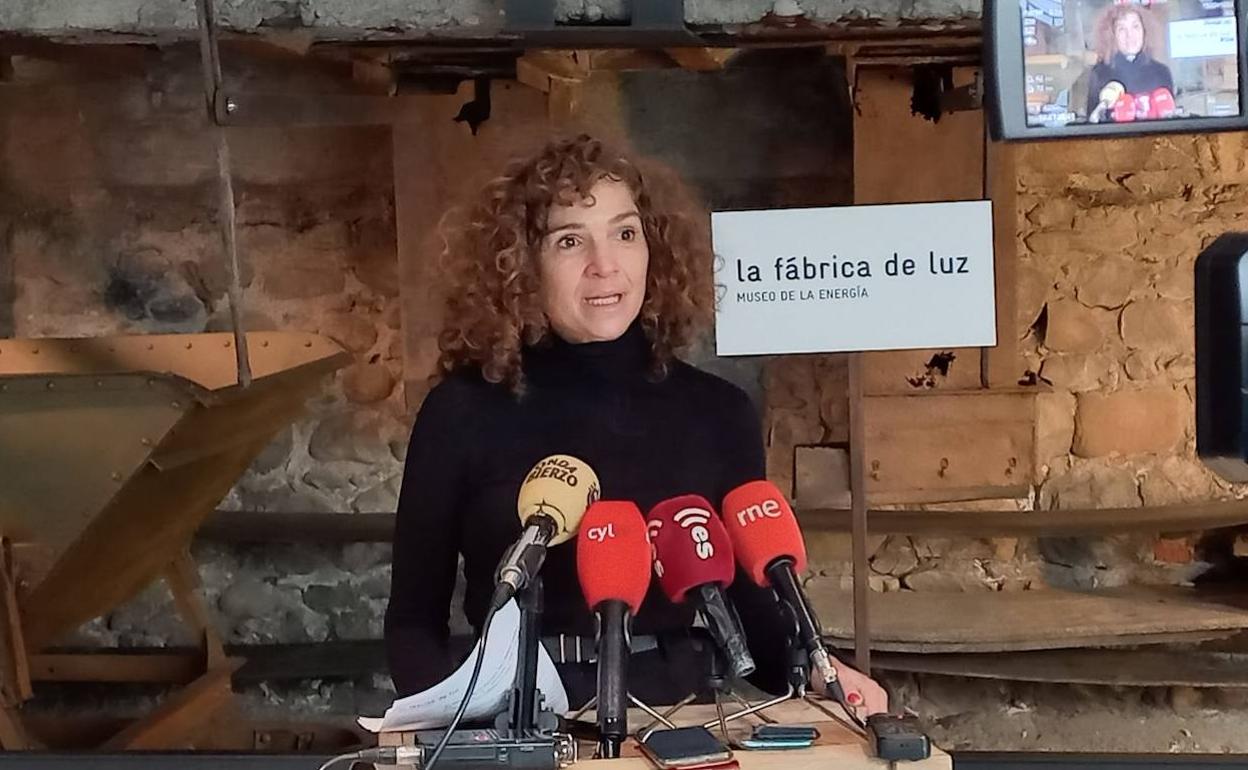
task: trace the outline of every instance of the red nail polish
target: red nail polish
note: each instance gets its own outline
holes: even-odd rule
[[[862,696],[857,692],[850,692],[847,696],[847,700],[849,704],[855,706],[859,705],[862,701]]]

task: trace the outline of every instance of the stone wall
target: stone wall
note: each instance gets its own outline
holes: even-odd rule
[[[1023,145],[1019,160],[1019,327],[1025,334],[1021,348],[1028,367],[1050,391],[1040,397],[1037,422],[1038,452],[1042,473],[1037,499],[1040,508],[1153,506],[1244,495],[1247,490],[1226,483],[1209,472],[1195,456],[1193,279],[1195,258],[1204,246],[1225,231],[1243,228],[1248,207],[1248,138],[1243,134],[1062,143],[1060,154],[1049,144]],[[1162,537],[1144,555],[1162,564],[1191,563],[1195,553],[1183,538]]]
[[[187,47],[66,64],[15,56],[0,113],[0,335],[22,337],[195,332],[229,329],[226,281],[216,213],[217,190],[212,138],[204,124],[198,53]],[[237,199],[245,326],[250,330],[314,331],[338,341],[354,358],[311,403],[309,415],[281,433],[238,482],[221,506],[238,510],[307,512],[392,511],[395,507],[410,421],[403,398],[390,132],[385,127],[296,129],[231,129],[229,135]],[[254,643],[378,638],[389,584],[389,545],[361,544],[327,550],[297,547],[239,548],[201,544],[196,549],[206,593],[227,642]],[[119,610],[84,627],[76,640],[108,645],[185,643],[164,586],[159,584]],[[229,76],[274,89],[339,90],[343,80],[314,68],[255,60]]]

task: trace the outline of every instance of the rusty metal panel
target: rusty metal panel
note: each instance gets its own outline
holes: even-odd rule
[[[0,377],[0,500],[0,528],[15,541],[39,542],[51,550],[54,560],[81,533],[111,497],[117,495],[194,400],[189,394],[167,379],[110,377],[106,380],[61,375],[43,376]]]
[[[253,383],[247,388],[238,387],[230,334],[137,336],[75,340],[0,340],[0,529],[13,540],[37,543],[52,562],[44,578],[26,590],[21,613],[30,649],[35,652],[64,632],[114,607],[148,585],[187,545],[195,530],[277,431],[296,418],[323,378],[350,359],[334,342],[311,334],[273,332],[248,334]]]

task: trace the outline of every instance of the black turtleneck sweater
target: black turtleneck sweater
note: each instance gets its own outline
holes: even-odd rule
[[[674,362],[665,378],[656,382],[649,375],[649,344],[636,323],[618,340],[574,345],[561,341],[524,351],[525,394],[518,398],[504,385],[488,383],[476,371],[453,374],[433,388],[420,409],[410,441],[397,513],[391,595],[386,617],[386,638],[391,674],[400,695],[419,691],[443,679],[458,663],[448,647],[448,621],[459,556],[463,556],[466,589],[464,615],[479,634],[501,556],[521,531],[516,502],[523,475],[541,458],[560,452],[584,459],[598,474],[604,499],[633,500],[644,513],[661,500],[681,494],[701,494],[717,507],[728,491],[745,482],[765,477],[761,425],[749,397],[735,385],[681,362]],[[784,689],[784,635],[775,599],[739,574],[729,592],[740,613],[758,669],[752,681],[770,691]],[[578,586],[574,541],[550,548],[543,570],[545,593],[542,634],[594,635],[594,621]],[[689,628],[694,617],[690,607],[670,604],[655,581],[633,625],[634,634],[653,634]]]

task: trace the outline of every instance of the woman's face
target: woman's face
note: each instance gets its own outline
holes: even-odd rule
[[[1114,25],[1115,40],[1118,50],[1125,55],[1134,56],[1140,53],[1144,44],[1144,29],[1142,20],[1138,13],[1127,13],[1118,19]]]
[[[563,339],[572,343],[613,340],[622,335],[638,315],[644,299],[649,256],[641,220],[631,190],[624,182],[603,178],[591,188],[589,197],[573,205],[554,205],[549,212],[539,258],[540,291],[544,311],[554,331]]]

